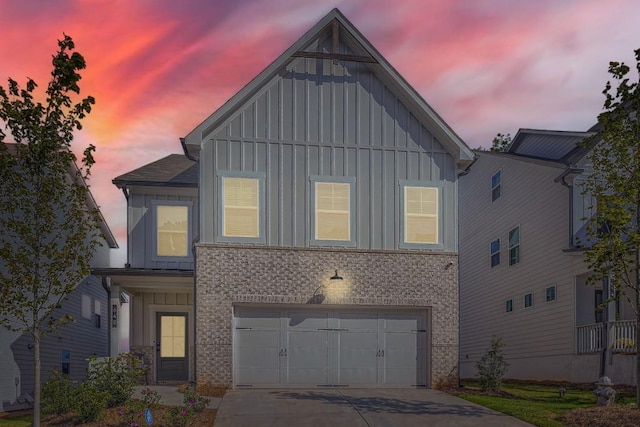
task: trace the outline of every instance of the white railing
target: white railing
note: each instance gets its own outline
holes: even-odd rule
[[[613,352],[636,352],[635,336],[636,324],[635,320],[629,321],[617,321],[609,323],[609,346]],[[577,350],[578,354],[596,353],[602,351],[605,346],[604,337],[604,323],[596,323],[577,327]]]

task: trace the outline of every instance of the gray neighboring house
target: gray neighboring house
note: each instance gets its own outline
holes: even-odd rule
[[[64,302],[61,308],[52,313],[53,318],[59,318],[66,314],[71,314],[75,320],[64,327],[58,329],[52,334],[45,336],[41,341],[41,370],[43,384],[54,369],[68,374],[72,380],[79,381],[85,378],[89,357],[93,355],[102,356],[108,355],[108,291],[103,285],[98,277],[91,275],[82,280]],[[32,406],[34,391],[33,340],[30,335],[11,331],[0,327],[0,412],[28,408]],[[102,246],[97,248],[90,264],[94,267],[108,267],[110,260],[110,249],[118,247],[114,237],[103,218],[100,227],[103,237]],[[92,197],[86,201],[93,208],[97,207]]]
[[[457,368],[458,352],[458,176],[473,161],[474,153],[343,15],[335,8],[233,97],[188,134],[182,141],[186,156],[197,160],[199,169],[198,198],[191,209],[199,209],[199,241],[195,246],[195,366],[198,382],[237,387],[429,387]]]
[[[586,150],[576,145],[585,137],[593,134],[595,127],[589,132],[578,132],[520,129],[506,152],[476,151],[477,160],[460,180],[460,377],[469,378],[477,376],[475,364],[488,349],[492,334],[503,338],[505,359],[510,363],[507,378],[593,382],[600,376],[602,350],[609,348],[604,372],[616,383],[635,384],[635,366],[633,352],[635,327],[633,310],[623,303],[609,305],[608,318],[597,308],[606,298],[604,286],[589,286],[585,284],[589,271],[577,242],[585,241],[586,218],[590,217],[591,197],[581,191],[581,184],[591,171]],[[609,339],[605,343],[603,331],[607,327]]]

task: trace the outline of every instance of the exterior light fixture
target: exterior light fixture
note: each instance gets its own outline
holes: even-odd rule
[[[343,277],[342,277],[338,275],[338,271],[336,268],[334,276],[331,277],[330,280],[343,280]]]

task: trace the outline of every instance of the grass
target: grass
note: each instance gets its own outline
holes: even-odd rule
[[[0,419],[0,427],[27,427],[31,425],[32,417],[30,414],[23,414],[19,415],[11,416],[6,416],[2,415]]]
[[[596,402],[592,389],[575,386],[565,385],[566,389],[564,397],[559,396],[559,385],[555,385],[508,383],[504,384],[500,394],[481,394],[477,383],[465,382],[465,388],[457,395],[464,399],[515,417],[540,427],[560,427],[564,425],[557,418],[565,413],[574,409],[594,407]],[[624,392],[617,392],[616,405],[625,405],[635,402],[634,396]]]

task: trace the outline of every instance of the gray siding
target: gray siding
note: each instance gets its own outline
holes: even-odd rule
[[[132,268],[173,269],[194,269],[192,253],[187,260],[183,261],[158,261],[153,259],[155,253],[154,242],[154,220],[153,215],[154,201],[169,201],[192,202],[190,222],[192,240],[196,240],[198,236],[198,212],[197,189],[181,189],[163,188],[159,189],[147,187],[132,187],[128,202],[128,217],[129,230],[128,243],[128,260]]]
[[[297,58],[219,129],[206,136],[201,155],[201,210],[217,213],[217,171],[235,171],[262,172],[266,174],[266,245],[307,247],[312,237],[309,227],[310,207],[309,176],[317,175],[356,177],[356,245],[363,249],[397,249],[400,241],[400,215],[399,180],[443,182],[443,222],[444,250],[456,251],[457,197],[457,168],[454,159],[407,107],[401,98],[364,63],[340,62],[334,66],[330,60]],[[202,222],[201,242],[216,242],[216,216]],[[341,51],[350,53],[342,44]]]
[[[561,379],[560,374],[568,377],[570,369],[558,363],[545,363],[544,360],[569,360],[574,353],[575,321],[575,276],[586,271],[580,254],[562,252],[569,247],[569,189],[554,181],[561,169],[489,154],[480,154],[470,173],[461,178],[460,213],[460,308],[461,377],[476,376],[475,362],[487,351],[492,334],[503,337],[506,360],[511,363],[508,377],[547,379]],[[508,232],[520,225],[520,263],[510,266],[508,254]],[[491,203],[491,176],[498,170],[502,170],[502,197]],[[492,268],[490,261],[490,241],[501,238],[501,264]],[[553,284],[557,285],[555,302],[545,302],[545,288]],[[525,309],[523,305],[524,293],[534,293],[533,307]],[[505,302],[513,298],[514,310],[510,313],[505,313]]]
[[[63,304],[62,308],[54,311],[53,318],[59,318],[67,314],[71,314],[75,321],[47,336],[41,342],[41,363],[42,381],[45,382],[53,370],[61,371],[61,350],[70,350],[70,378],[79,382],[85,378],[89,357],[93,355],[100,356],[108,356],[108,327],[109,323],[107,294],[98,277],[90,276],[79,284],[76,289]],[[34,380],[33,357],[33,350],[29,349],[29,344],[33,343],[31,336],[24,334],[13,343],[11,347],[15,360],[20,369],[22,394],[30,393],[33,397]],[[91,296],[91,319],[82,318],[82,295]],[[95,301],[100,301],[101,321],[100,328],[96,327],[93,315]]]

